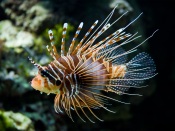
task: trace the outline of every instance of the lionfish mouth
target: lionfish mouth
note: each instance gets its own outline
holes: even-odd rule
[[[40,73],[32,80],[31,86],[36,89],[43,92],[48,93],[53,93],[57,92],[54,102],[54,108],[57,113],[64,112],[73,120],[71,113],[72,109],[74,110],[81,120],[85,122],[84,118],[79,114],[80,110],[88,120],[94,123],[94,122],[87,114],[84,108],[87,108],[94,117],[101,121],[104,121],[93,112],[92,108],[98,109],[102,108],[110,112],[114,113],[115,112],[110,110],[105,106],[109,104],[109,100],[110,100],[126,104],[130,104],[129,103],[118,100],[106,95],[111,91],[117,95],[134,95],[141,96],[138,94],[131,94],[127,92],[130,88],[142,88],[141,84],[146,80],[150,79],[156,75],[156,68],[153,60],[148,54],[144,52],[140,53],[130,60],[128,62],[127,57],[128,55],[136,51],[138,47],[142,45],[146,41],[152,37],[157,30],[149,37],[145,40],[134,47],[127,51],[123,50],[122,46],[132,42],[136,39],[140,37],[136,34],[125,33],[126,28],[134,22],[140,17],[142,13],[132,21],[124,27],[117,30],[108,36],[102,39],[97,42],[97,38],[101,38],[100,36],[105,32],[124,16],[127,12],[110,24],[109,21],[114,13],[116,6],[112,11],[100,25],[96,29],[93,33],[91,33],[98,23],[98,20],[94,22],[94,23],[80,41],[76,47],[75,42],[83,26],[83,22],[81,22],[77,29],[67,52],[65,50],[65,42],[66,32],[68,25],[66,22],[63,27],[61,46],[61,54],[58,53],[56,48],[54,44],[53,33],[50,29],[48,33],[51,42],[51,46],[46,46],[48,51],[54,60],[48,64],[45,68],[40,65],[36,63],[31,59],[30,60],[38,69]],[[107,92],[105,94],[102,92]]]

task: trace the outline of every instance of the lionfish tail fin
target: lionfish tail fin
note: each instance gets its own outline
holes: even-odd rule
[[[156,74],[155,71],[156,73],[156,68],[155,64],[153,60],[147,53],[143,52],[141,53],[140,53],[133,58],[126,64],[127,68],[128,72],[127,70],[128,75],[132,76],[131,75],[135,78],[135,79],[148,78],[155,75]]]

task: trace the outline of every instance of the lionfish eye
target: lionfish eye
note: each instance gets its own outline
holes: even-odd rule
[[[58,87],[61,83],[61,81],[60,80],[56,80],[56,83],[55,83]]]

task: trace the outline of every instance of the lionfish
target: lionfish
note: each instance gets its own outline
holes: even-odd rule
[[[84,36],[79,43],[75,46],[76,40],[83,26],[83,22],[80,23],[78,27],[67,51],[65,49],[65,42],[66,32],[68,25],[67,23],[64,23],[63,28],[61,44],[61,51],[59,55],[56,48],[54,44],[54,39],[52,30],[48,30],[51,46],[47,45],[46,47],[48,51],[54,60],[47,65],[46,66],[42,66],[33,61],[31,57],[29,59],[38,69],[38,74],[33,78],[31,82],[31,86],[38,91],[43,92],[48,94],[52,93],[57,95],[54,100],[54,108],[57,113],[62,113],[64,112],[73,120],[71,113],[71,110],[74,110],[81,120],[85,122],[83,118],[80,114],[80,110],[88,120],[94,123],[94,121],[86,114],[85,108],[87,108],[94,117],[101,121],[104,121],[96,115],[92,109],[97,109],[102,108],[110,112],[114,112],[107,108],[108,103],[109,105],[109,100],[126,104],[130,104],[129,103],[121,101],[106,95],[108,92],[112,92],[118,95],[140,95],[138,94],[131,94],[127,92],[130,88],[141,88],[140,83],[141,85],[144,81],[153,77],[157,74],[155,65],[153,60],[148,54],[144,52],[140,53],[133,58],[127,62],[127,55],[132,53],[136,51],[138,47],[142,45],[146,41],[153,36],[156,31],[149,37],[145,40],[128,51],[123,51],[122,46],[132,42],[141,36],[137,36],[137,31],[135,34],[125,33],[124,30],[139,18],[142,13],[131,22],[124,27],[117,30],[113,33],[101,40],[96,43],[96,39],[98,38],[113,25],[124,16],[128,12],[126,12],[113,22],[110,25],[109,21],[113,15],[116,7],[112,11],[100,25],[96,29],[93,33],[91,33],[99,21],[97,19]]]

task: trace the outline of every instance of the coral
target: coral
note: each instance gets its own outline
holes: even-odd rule
[[[5,20],[0,22],[0,39],[4,41],[4,45],[7,47],[13,47],[11,48],[20,47],[29,47],[33,45],[34,38],[32,34],[28,32],[24,31],[18,31],[20,30],[16,27],[12,25],[11,21],[7,20]]]
[[[9,0],[8,0],[1,2],[1,7],[5,10],[5,14],[13,21],[14,25],[22,27],[23,30],[29,30],[27,31],[37,32],[41,30],[42,27],[43,29],[43,24],[47,24],[48,20],[52,17],[49,13],[49,11],[48,9],[43,7],[42,4],[36,3],[38,1],[34,0],[16,1]]]
[[[34,131],[33,123],[32,123],[31,119],[30,119],[24,115],[20,113],[15,113],[11,111],[4,111],[0,110],[0,127],[1,131],[12,130],[21,130],[30,131]]]

